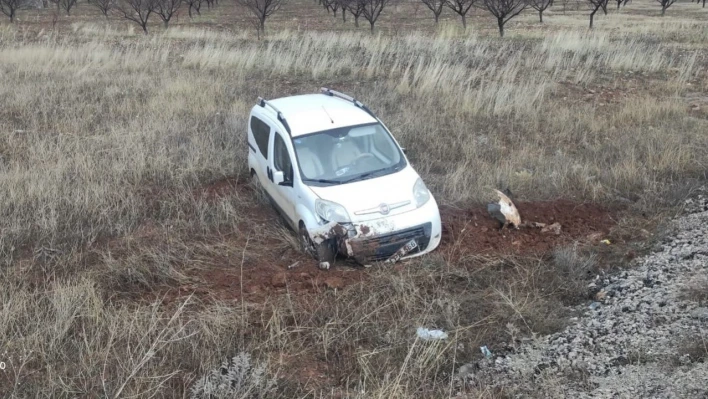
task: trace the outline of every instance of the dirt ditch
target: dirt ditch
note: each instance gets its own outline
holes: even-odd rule
[[[195,250],[192,259],[174,267],[187,277],[178,284],[151,287],[151,291],[140,296],[146,300],[162,297],[164,301],[172,302],[193,293],[202,299],[227,301],[242,299],[261,304],[270,297],[290,293],[315,293],[325,290],[341,289],[352,284],[364,281],[368,278],[367,269],[344,260],[338,261],[332,270],[318,270],[315,261],[297,250],[294,245],[287,245],[285,236],[290,234],[273,208],[254,201],[244,209],[248,217],[234,234],[196,237],[193,246],[213,248],[208,250]],[[500,229],[500,223],[488,215],[484,204],[466,207],[444,206],[440,208],[443,227],[443,240],[437,251],[451,266],[472,255],[544,254],[557,246],[577,241],[598,243],[605,238],[615,223],[616,212],[594,204],[579,203],[568,200],[557,200],[542,202],[516,202],[525,224],[519,229]],[[234,194],[250,196],[254,194],[250,185],[228,177],[211,183],[193,191],[193,195],[212,201]],[[547,225],[560,224],[560,230],[549,231],[533,226],[534,222]],[[280,226],[278,235],[261,233],[275,225]],[[160,240],[161,235],[156,233],[148,240]],[[407,267],[405,261],[394,268]],[[190,262],[200,265],[193,268],[189,266]]]

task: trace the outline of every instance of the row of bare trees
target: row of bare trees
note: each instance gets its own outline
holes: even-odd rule
[[[496,19],[500,36],[504,36],[506,24],[512,19],[528,8],[535,10],[538,14],[540,23],[543,23],[543,13],[554,4],[554,0],[419,0],[432,12],[436,25],[444,9],[449,9],[460,16],[464,30],[467,28],[467,14],[474,8],[485,10]],[[361,15],[368,21],[372,32],[377,19],[385,7],[397,0],[314,0],[337,17],[337,12],[341,10],[342,20],[346,23],[346,14],[350,13],[354,18],[355,26],[358,27],[358,20]],[[589,27],[593,29],[595,14],[601,10],[606,15],[609,0],[576,0],[580,3],[586,4],[589,12]],[[656,0],[662,7],[661,16],[677,0]],[[632,0],[615,0],[619,9]],[[698,2],[707,0],[695,0]]]
[[[148,34],[148,24],[152,15],[157,15],[162,22],[165,28],[168,28],[171,21],[183,4],[183,0],[88,0],[88,3],[99,9],[104,16],[108,18],[111,12],[115,12],[123,18],[140,26],[144,33]],[[63,2],[69,0],[59,0]]]
[[[162,22],[165,29],[168,29],[170,23],[184,4],[188,9],[188,14],[191,19],[193,15],[193,11],[200,15],[200,10],[205,0],[88,0],[88,2],[98,8],[107,19],[111,10],[115,10],[122,17],[139,25],[146,34],[148,33],[148,24],[151,15],[156,15]],[[206,0],[207,5],[210,9],[218,4],[217,0]]]
[[[554,0],[420,0],[433,14],[436,25],[444,8],[448,8],[460,16],[463,28],[467,27],[466,17],[468,13],[473,7],[485,10],[496,18],[500,36],[504,37],[504,27],[508,21],[515,17],[528,8],[534,9],[538,14],[540,23],[543,23],[543,13],[554,4]],[[587,4],[589,11],[589,26],[593,29],[594,18],[595,14],[600,10],[607,15],[608,0],[578,0],[578,2]],[[661,15],[664,16],[667,9],[677,1],[675,0],[656,0],[661,6]],[[622,6],[626,6],[631,0],[616,0],[618,9]],[[706,0],[696,0],[696,3],[703,2],[704,8]]]
[[[337,12],[341,10],[342,19],[345,23],[347,11],[353,16],[355,26],[359,28],[359,18],[362,17],[370,24],[370,28],[373,33],[375,24],[384,9],[396,0],[315,0],[320,4],[329,12],[330,10],[337,18]]]
[[[156,15],[167,29],[172,20],[183,6],[187,7],[190,18],[195,14],[200,15],[201,6],[205,3],[209,9],[218,4],[218,0],[87,0],[88,4],[96,8],[107,18],[113,13],[140,26],[144,33],[147,34],[150,18]],[[236,3],[247,9],[254,25],[258,29],[259,35],[264,29],[266,19],[280,8],[285,0],[236,0]],[[29,8],[30,0],[0,0],[0,12],[10,18],[10,22],[14,22],[18,10]],[[56,5],[58,12],[63,10],[69,16],[72,9],[78,4],[78,0],[47,0]]]
[[[149,17],[154,13],[160,17],[166,27],[181,5],[183,0],[87,0],[88,4],[95,7],[107,18],[112,11],[116,12],[126,19],[136,23],[147,33],[147,29]],[[0,12],[9,17],[11,22],[14,22],[18,10],[24,9],[29,7],[29,0],[0,0]],[[56,5],[57,12],[64,11],[67,15],[71,15],[71,10],[77,6],[79,0],[50,0],[48,1]]]
[[[537,11],[539,15],[540,22],[543,22],[543,12],[553,5],[553,0],[419,0],[432,12],[436,25],[443,10],[447,8],[459,15],[464,29],[467,27],[467,15],[473,7],[485,10],[496,18],[500,36],[504,37],[504,26],[512,19],[529,7]],[[384,8],[396,0],[315,0],[336,16],[339,9],[342,13],[342,20],[346,22],[346,12],[352,13],[356,24],[358,28],[358,19],[361,15],[368,21],[373,32],[375,23]],[[584,0],[588,1],[603,1],[606,5],[607,0]]]
[[[166,28],[183,5],[187,7],[190,19],[195,11],[199,16],[203,2],[210,8],[216,5],[219,0],[87,0],[88,4],[97,8],[107,19],[111,12],[115,12],[125,19],[137,23],[147,35],[149,18],[156,14]],[[467,27],[466,16],[472,8],[478,8],[486,11],[496,18],[500,36],[504,37],[504,26],[512,19],[529,7],[538,12],[539,20],[543,24],[543,13],[554,4],[554,0],[420,0],[433,14],[436,24],[445,7],[460,16],[463,28]],[[346,13],[351,14],[354,19],[354,24],[358,28],[360,16],[367,20],[373,33],[376,22],[384,9],[397,0],[315,0],[336,16],[341,11],[342,20],[346,23]],[[234,0],[241,6],[248,11],[250,19],[260,36],[264,31],[267,18],[280,9],[287,0]],[[30,0],[0,0],[0,12],[14,22],[18,10],[25,8]],[[606,15],[609,0],[577,0],[588,5],[590,25],[593,29],[594,17],[600,9]],[[58,11],[63,10],[68,16],[79,0],[47,0],[56,5]],[[667,9],[677,0],[656,0],[661,6],[662,17]],[[632,0],[615,0],[619,9]],[[704,7],[707,0],[696,0],[696,4],[702,2]]]
[[[58,12],[62,10],[66,12],[67,15],[70,15],[71,11],[77,4],[78,0],[48,0],[52,3],[55,4]]]

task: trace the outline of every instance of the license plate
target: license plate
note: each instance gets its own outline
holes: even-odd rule
[[[397,251],[391,257],[384,262],[387,263],[395,263],[407,254],[416,248],[417,248],[417,243],[415,238],[407,243]]]

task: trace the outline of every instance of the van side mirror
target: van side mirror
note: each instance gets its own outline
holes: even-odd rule
[[[286,180],[285,177],[284,172],[280,171],[273,171],[273,180],[274,184],[281,186],[288,186],[292,187],[293,185],[292,180]]]
[[[282,185],[280,184],[284,182],[284,173],[281,171],[279,171],[273,170],[273,183],[277,185]]]
[[[401,147],[401,151],[405,154],[407,155],[407,149],[405,147]]]

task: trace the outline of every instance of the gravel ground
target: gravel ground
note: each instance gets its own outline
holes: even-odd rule
[[[573,319],[564,331],[529,341],[505,356],[495,356],[460,368],[457,375],[468,384],[487,387],[492,386],[518,397],[633,398],[708,398],[708,195],[704,192],[686,202],[686,213],[672,222],[668,234],[650,255],[637,259],[633,268],[617,274],[598,277],[588,288],[596,291],[596,301],[578,308],[582,316]]]

